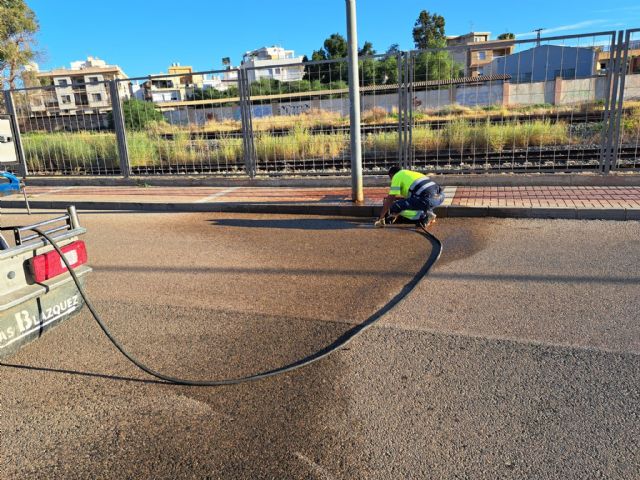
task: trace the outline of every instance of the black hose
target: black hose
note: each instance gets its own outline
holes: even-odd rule
[[[434,248],[420,271],[386,304],[363,322],[355,326],[337,338],[334,342],[309,356],[287,365],[244,377],[218,380],[191,380],[174,377],[155,371],[141,362],[128,352],[111,333],[97,312],[84,290],[73,269],[58,245],[47,233],[37,228],[32,228],[36,233],[50,243],[59,255],[67,268],[80,293],[92,315],[104,333],[117,349],[130,361],[139,368],[150,375],[169,383],[192,386],[214,386],[231,385],[254,381],[289,372],[316,362],[349,343],[355,337],[370,327],[405,297],[430,270],[442,253],[442,242],[425,229],[418,232],[431,241]]]

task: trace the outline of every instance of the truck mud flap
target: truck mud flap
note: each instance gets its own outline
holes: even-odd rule
[[[0,359],[8,357],[29,343],[41,337],[45,332],[81,311],[84,302],[75,285],[71,282],[48,292],[43,295],[6,310],[0,313]],[[84,286],[85,280],[80,277],[80,282]]]

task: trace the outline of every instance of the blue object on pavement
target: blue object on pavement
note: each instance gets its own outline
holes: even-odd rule
[[[13,174],[8,172],[0,172],[0,177],[3,177],[9,180],[9,182],[4,182],[0,183],[0,195],[8,195],[16,192],[20,192],[21,188],[20,179]]]

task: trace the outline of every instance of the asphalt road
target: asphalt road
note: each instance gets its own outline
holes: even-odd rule
[[[107,342],[86,310],[0,365],[0,478],[385,478],[568,478],[640,479],[640,325],[640,223],[605,222],[444,219],[434,231],[444,242],[444,256],[435,268],[402,303],[347,348],[314,365],[283,376],[241,386],[217,388],[178,387],[156,383],[127,363]],[[432,247],[417,233],[372,229],[356,220],[227,214],[154,214],[122,213],[83,214],[93,273],[87,289],[110,326],[133,352],[157,369],[192,378],[236,376],[278,366],[314,352],[385,304],[420,268]],[[25,222],[25,216],[3,214],[2,224]]]

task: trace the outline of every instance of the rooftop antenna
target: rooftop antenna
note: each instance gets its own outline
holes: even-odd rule
[[[540,46],[541,35],[541,31],[545,30],[543,28],[539,28],[532,31],[537,33],[537,46]]]

